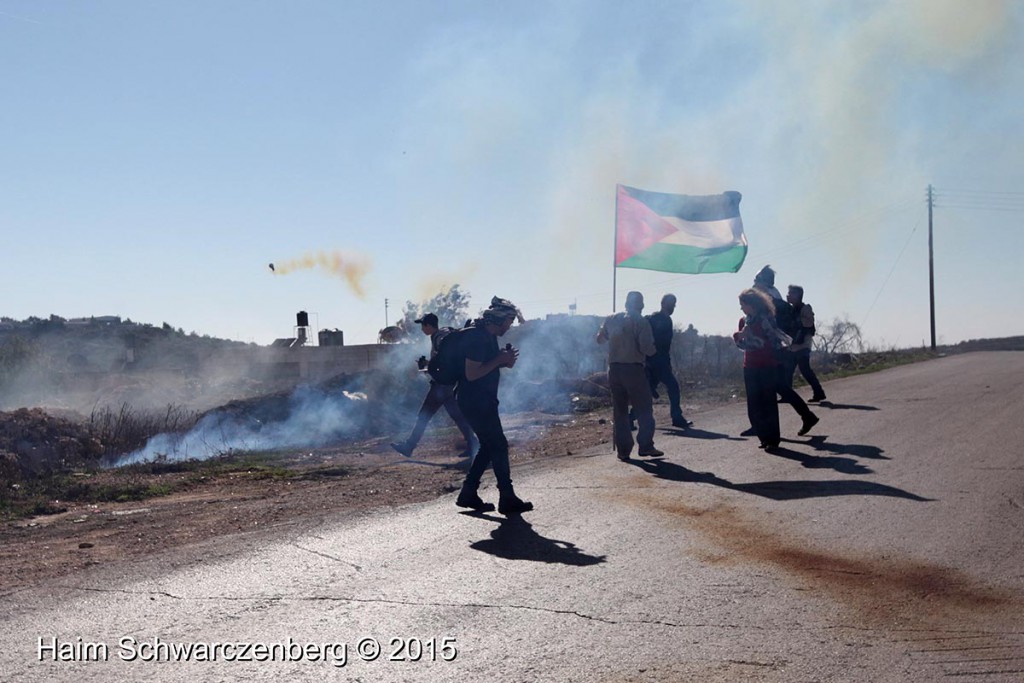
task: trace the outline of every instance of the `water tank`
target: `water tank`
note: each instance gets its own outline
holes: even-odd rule
[[[296,318],[298,327],[309,327],[309,322],[308,313],[305,311],[298,311]]]

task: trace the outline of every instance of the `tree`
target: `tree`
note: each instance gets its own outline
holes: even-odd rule
[[[814,349],[821,352],[828,357],[838,353],[851,353],[863,351],[861,331],[857,324],[837,317],[826,325],[817,328],[813,341]]]
[[[407,335],[418,330],[418,325],[413,321],[428,313],[435,313],[438,317],[440,326],[462,327],[466,319],[469,306],[469,293],[461,290],[459,284],[454,284],[447,291],[443,290],[432,298],[417,304],[411,301],[407,301],[404,308],[402,320],[396,323]]]
[[[6,385],[40,355],[37,345],[26,340],[19,336],[15,336],[0,343],[0,387]]]

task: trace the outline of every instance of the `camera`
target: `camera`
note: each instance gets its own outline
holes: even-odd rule
[[[428,361],[425,356],[421,356],[417,361],[417,365],[420,371],[427,369]]]

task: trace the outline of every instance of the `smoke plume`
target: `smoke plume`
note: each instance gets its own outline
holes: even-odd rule
[[[297,258],[271,263],[271,270],[276,275],[285,275],[300,270],[309,270],[318,268],[331,275],[345,280],[356,295],[361,298],[365,298],[366,293],[363,285],[363,279],[370,268],[369,260],[363,256],[350,254],[335,250],[327,252],[322,251],[309,253]]]

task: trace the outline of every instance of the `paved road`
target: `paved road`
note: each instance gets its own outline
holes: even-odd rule
[[[1007,681],[1024,681],[1024,416],[1020,388],[1024,383],[1024,354],[1006,352],[951,357],[827,384],[832,403],[819,410],[823,420],[810,438],[791,437],[777,456],[758,451],[755,440],[735,437],[746,425],[743,407],[731,406],[699,415],[699,430],[691,437],[658,432],[666,458],[623,464],[605,450],[515,472],[521,493],[535,500],[537,510],[519,519],[457,513],[451,498],[265,536],[241,536],[227,546],[209,545],[7,596],[0,603],[0,681],[594,681]],[[145,661],[178,657],[170,647],[201,646],[222,642],[217,661]],[[783,405],[783,431],[794,435],[800,421]],[[362,641],[364,658],[380,643],[380,659],[364,662],[356,651]]]

